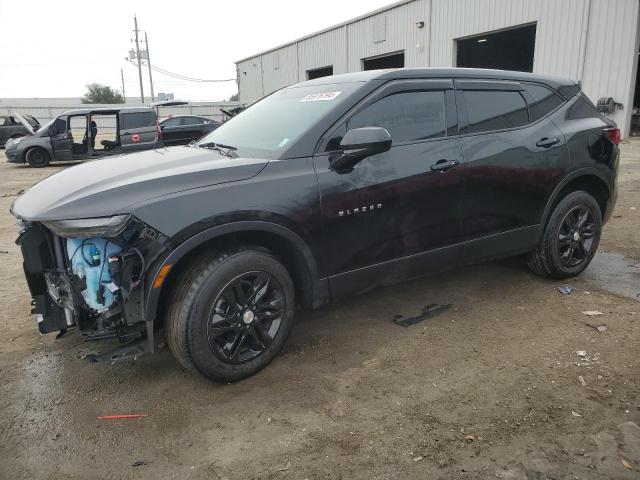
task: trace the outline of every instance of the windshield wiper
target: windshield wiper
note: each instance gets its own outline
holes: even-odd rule
[[[211,149],[217,151],[223,155],[232,158],[237,157],[237,154],[233,154],[231,153],[238,149],[235,147],[219,143],[211,142],[208,142],[197,145],[199,146],[197,147]]]

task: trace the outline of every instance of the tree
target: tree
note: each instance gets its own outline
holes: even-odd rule
[[[239,99],[239,93],[236,93],[234,94],[230,97],[228,101],[238,101]]]
[[[86,84],[87,92],[82,98],[82,104],[118,104],[125,103],[124,97],[122,95],[119,91],[115,90],[108,86],[95,83]]]

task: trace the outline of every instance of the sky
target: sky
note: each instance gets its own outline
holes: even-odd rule
[[[210,79],[227,79],[236,77],[235,61],[387,5],[394,0],[324,0],[312,2],[297,0],[250,1],[246,0],[161,2],[146,0],[88,2],[81,0],[32,0],[28,2],[0,0],[0,98],[81,97],[86,91],[86,84],[96,82],[121,90],[120,68],[124,70],[125,90],[127,98],[140,95],[137,68],[124,60],[133,45],[133,16],[137,14],[139,30],[148,34],[151,63],[165,70],[193,78]],[[213,101],[227,99],[238,90],[235,82],[219,83],[197,83],[174,79],[153,71],[154,93],[174,93],[175,98],[196,101]],[[143,75],[145,95],[150,96],[148,72],[144,68]]]

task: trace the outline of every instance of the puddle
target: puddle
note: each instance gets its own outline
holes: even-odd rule
[[[602,251],[599,251],[583,274],[584,280],[603,290],[632,299],[636,301],[640,301],[640,262],[630,259],[619,253]]]

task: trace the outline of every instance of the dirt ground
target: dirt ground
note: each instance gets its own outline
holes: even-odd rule
[[[556,479],[640,479],[640,240],[640,140],[624,143],[619,198],[614,217],[606,226],[599,254],[584,275],[568,283],[577,289],[566,297],[555,289],[562,284],[536,277],[517,259],[480,265],[372,292],[317,311],[299,312],[292,336],[281,355],[260,374],[234,385],[211,384],[180,369],[167,350],[126,365],[94,366],[78,357],[102,345],[83,343],[77,334],[39,336],[29,313],[30,300],[21,269],[21,256],[14,242],[14,221],[7,211],[17,192],[64,167],[37,169],[7,164],[0,153],[0,412],[0,478],[7,479],[165,479],[478,479],[533,480]],[[391,323],[395,314],[414,315],[429,303],[453,303],[452,310],[408,328]],[[144,412],[149,416],[133,420],[97,420],[97,415]],[[582,311],[598,310],[605,314],[591,318]],[[606,324],[605,333],[593,328]]]

